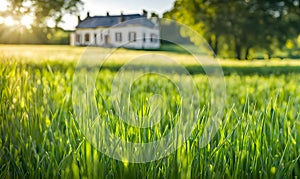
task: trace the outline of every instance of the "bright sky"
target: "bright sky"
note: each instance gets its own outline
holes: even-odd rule
[[[106,12],[108,12],[112,15],[120,15],[121,11],[125,14],[136,13],[140,13],[141,15],[143,9],[147,10],[149,13],[154,12],[161,15],[166,11],[171,9],[175,0],[83,0],[84,4],[84,9],[81,13],[81,19],[85,18],[88,11],[89,11],[91,16],[100,15],[106,15]],[[61,27],[68,30],[74,30],[77,23],[77,16],[66,15],[62,18],[64,22],[60,24]],[[4,23],[7,25],[12,25],[15,23],[11,17],[0,17],[0,23]],[[21,22],[23,25],[28,26],[32,21],[32,17],[26,16],[27,17],[22,17]],[[7,0],[0,0],[0,11],[6,10],[6,6],[8,5]],[[49,22],[48,25],[53,27],[54,23],[53,22]]]
[[[85,4],[84,7],[84,11],[80,13],[82,19],[86,17],[87,11],[89,11],[91,16],[100,15],[106,15],[106,12],[108,12],[112,15],[119,15],[122,10],[124,14],[135,13],[142,13],[143,8],[149,12],[153,12],[157,13],[161,15],[166,11],[171,9],[175,0],[83,0]],[[63,19],[66,22],[60,26],[64,27],[62,28],[69,29],[74,29],[74,28],[77,24],[77,17],[67,16]]]

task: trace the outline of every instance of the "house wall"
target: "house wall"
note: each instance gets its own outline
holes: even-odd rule
[[[85,46],[89,45],[94,46],[121,47],[131,48],[138,49],[155,49],[160,47],[160,42],[159,38],[160,36],[158,28],[151,28],[140,26],[127,26],[123,27],[101,28],[101,27],[94,29],[77,29],[75,35],[75,46],[81,46],[81,45]],[[129,32],[136,32],[136,41],[129,41]],[[116,33],[121,33],[122,41],[116,41]],[[86,41],[85,36],[87,34],[89,34],[89,41]],[[156,37],[156,41],[152,38],[151,42],[151,34]],[[80,37],[80,39],[77,39],[78,34]],[[145,41],[144,39],[144,35],[145,33]]]
[[[142,32],[146,34],[146,40],[144,44],[143,45],[144,47],[142,48],[149,49],[156,49],[160,48],[160,32],[158,28],[153,29],[151,28],[142,27]],[[152,35],[156,36],[153,38],[151,38],[151,34]]]
[[[160,46],[159,35],[159,31],[158,29],[154,29],[141,26],[127,26],[125,27],[116,27],[110,28],[110,34],[112,37],[112,43],[113,45],[118,47],[122,46],[127,48],[142,49],[147,49],[151,48],[152,49],[159,48]],[[122,42],[117,42],[116,39],[115,34],[117,33],[121,33],[122,35]],[[129,38],[129,34],[131,33],[135,33],[136,35],[136,41],[130,41]],[[155,42],[150,40],[151,34],[156,35],[157,41]],[[145,37],[144,39],[144,35],[145,33]]]
[[[70,44],[71,46],[75,46],[75,34],[76,33],[72,32],[70,34]]]
[[[75,45],[78,46],[84,46],[93,45],[97,45],[99,44],[100,46],[100,42],[98,38],[97,38],[100,33],[101,30],[99,29],[77,29],[75,33]],[[87,34],[89,34],[89,41],[86,41],[85,36]],[[78,34],[80,37],[78,42],[78,36],[77,38]],[[96,37],[95,39],[95,35],[96,33]]]

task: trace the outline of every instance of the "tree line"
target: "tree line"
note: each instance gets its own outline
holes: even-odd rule
[[[52,28],[46,27],[42,28],[32,27],[29,29],[22,27],[11,27],[7,26],[4,24],[0,24],[0,43],[7,44],[70,44],[70,31],[65,31],[64,29],[60,28]]]
[[[265,52],[269,58],[272,58],[276,50],[286,48],[289,42],[295,40],[299,36],[300,30],[300,4],[299,0],[268,0],[264,1],[256,0],[176,0],[172,9],[164,14],[164,17],[174,19],[177,21],[188,25],[201,34],[207,41],[214,51],[216,55],[223,56],[233,54],[234,57],[238,59],[249,59],[254,52],[259,51]],[[190,38],[192,42],[197,43],[196,39]],[[190,34],[184,34],[187,36]]]

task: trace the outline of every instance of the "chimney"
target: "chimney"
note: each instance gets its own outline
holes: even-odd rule
[[[91,17],[90,16],[90,12],[88,10],[87,14],[87,18]]]
[[[122,10],[121,13],[119,20],[119,23],[124,22],[125,19],[124,18]]]
[[[148,16],[148,12],[145,10],[143,10],[143,15],[146,19]]]
[[[78,21],[78,25],[81,21],[81,20],[80,16],[77,16]]]
[[[109,12],[107,12],[106,15],[109,16],[110,16]]]

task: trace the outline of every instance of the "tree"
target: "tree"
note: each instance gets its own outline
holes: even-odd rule
[[[216,54],[218,53],[218,39],[220,35],[220,33],[224,33],[222,31],[218,31],[219,28],[215,30],[212,34],[214,28],[216,27],[216,17],[215,13],[216,11],[216,7],[214,7],[210,6],[210,2],[205,0],[182,0],[180,1],[176,1],[172,10],[164,14],[164,17],[174,19],[191,27],[205,37],[210,45],[213,49]],[[192,40],[195,44],[197,39],[193,39],[193,37],[191,37],[191,42]],[[205,25],[207,24],[211,24],[209,26]],[[188,35],[190,34],[184,34],[185,35],[183,36]]]
[[[164,17],[171,18],[188,25],[198,32],[207,39],[208,42],[217,55],[218,55],[224,44],[235,44],[229,50],[233,50],[237,59],[245,59],[249,58],[251,48],[252,49],[263,49],[267,51],[269,57],[271,57],[274,49],[283,46],[288,39],[297,37],[299,33],[300,10],[299,9],[300,5],[299,0],[287,0],[283,1],[277,0],[262,1],[256,0],[177,0],[172,10],[164,14]],[[277,47],[273,47],[275,43]]]
[[[9,4],[7,10],[0,12],[0,17],[12,17],[16,21],[20,23],[10,27],[2,26],[0,27],[0,31],[3,31],[0,36],[0,43],[33,43],[37,44],[44,43],[53,43],[58,41],[54,41],[50,38],[62,31],[63,30],[57,26],[61,22],[64,15],[67,14],[79,15],[79,11],[83,4],[82,0],[31,0],[7,0]],[[29,29],[24,26],[21,22],[22,17],[27,16],[25,15],[30,15],[34,20]],[[47,21],[54,21],[55,25],[54,29],[47,26]],[[66,43],[65,40],[60,42]]]

